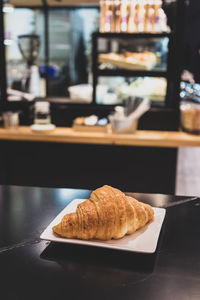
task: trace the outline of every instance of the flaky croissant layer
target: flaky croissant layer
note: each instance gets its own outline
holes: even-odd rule
[[[53,227],[53,232],[62,237],[69,238],[76,238],[86,240],[95,239],[104,240],[117,239],[121,238],[125,235],[134,233],[138,229],[142,227],[154,218],[154,212],[150,205],[140,202],[133,198],[125,195],[124,193],[117,189],[107,185],[103,186],[104,187],[99,188],[92,192],[90,199],[85,201],[78,205],[75,213],[71,213],[64,216],[59,224]]]

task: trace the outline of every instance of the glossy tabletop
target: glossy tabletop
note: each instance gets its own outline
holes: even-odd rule
[[[39,236],[59,212],[72,200],[78,198],[88,198],[91,192],[87,190],[43,188],[8,186],[0,186],[0,299],[4,300],[11,299],[104,299],[128,299],[171,300],[200,299],[200,199],[196,197],[179,197],[156,194],[133,194],[137,199],[157,207],[166,207],[166,214],[155,254],[142,254],[126,252],[115,250],[76,245],[52,243],[40,240]]]

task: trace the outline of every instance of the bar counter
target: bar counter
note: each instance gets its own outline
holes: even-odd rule
[[[103,185],[105,181],[111,185],[115,184],[118,188],[129,191],[134,187],[134,191],[139,192],[174,194],[175,190],[176,176],[176,166],[178,147],[183,146],[200,146],[200,136],[193,135],[182,132],[160,131],[145,131],[139,130],[134,134],[121,134],[86,132],[80,132],[68,127],[57,127],[54,131],[48,132],[33,132],[29,126],[25,127],[21,126],[15,130],[11,130],[0,128],[0,184],[13,185],[49,187],[67,187],[92,189],[99,185]]]
[[[34,132],[27,126],[20,126],[17,130],[12,130],[0,128],[0,140],[21,141],[43,142],[64,143],[92,144],[101,145],[127,146],[162,147],[170,148],[183,147],[196,147],[200,146],[200,136],[177,131],[159,131],[143,130],[139,130],[134,134],[118,134],[110,133],[88,132],[81,132],[75,131],[71,128],[63,127],[57,127],[54,131],[48,132]]]
[[[5,300],[60,299],[93,299],[100,300],[104,299],[127,300],[140,299],[147,300],[191,299],[195,300],[200,299],[200,199],[196,197],[184,197],[155,194],[130,194],[139,200],[150,204],[155,207],[166,207],[166,214],[155,254],[145,254],[85,246],[49,242],[40,240],[40,235],[49,224],[67,204],[76,198],[89,198],[90,191],[77,189],[35,188],[19,186],[0,186],[0,270],[1,286],[0,297]]]

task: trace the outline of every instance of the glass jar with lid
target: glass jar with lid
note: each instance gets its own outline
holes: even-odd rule
[[[34,124],[43,125],[47,125],[51,123],[50,105],[50,103],[46,101],[38,101],[35,103],[34,112]]]
[[[196,134],[200,134],[200,103],[187,100],[189,101],[182,101],[180,105],[181,119],[181,126],[183,130],[187,132]]]

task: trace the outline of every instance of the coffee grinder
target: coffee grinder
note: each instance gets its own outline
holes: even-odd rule
[[[36,97],[40,97],[40,78],[39,69],[36,63],[37,58],[39,53],[40,43],[40,39],[39,35],[31,34],[29,35],[19,35],[18,38],[18,45],[21,53],[23,57],[27,64],[27,69],[26,74],[23,80],[22,87],[25,92],[30,93]]]

